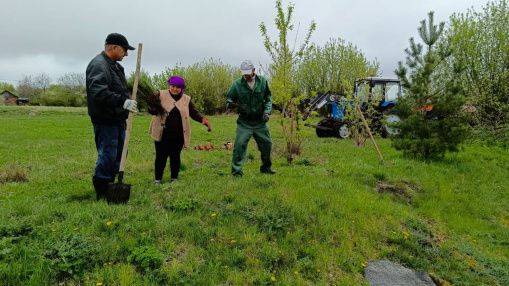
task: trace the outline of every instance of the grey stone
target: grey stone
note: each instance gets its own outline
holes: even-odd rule
[[[436,286],[436,285],[427,273],[415,271],[393,262],[386,260],[370,261],[365,270],[365,277],[371,286]]]

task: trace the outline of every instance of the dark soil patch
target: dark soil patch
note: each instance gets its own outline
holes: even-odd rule
[[[392,195],[396,198],[404,201],[409,204],[412,203],[412,198],[416,193],[421,191],[420,187],[414,184],[407,181],[399,181],[395,182],[385,181],[378,181],[376,186],[376,190],[380,193],[388,193]]]

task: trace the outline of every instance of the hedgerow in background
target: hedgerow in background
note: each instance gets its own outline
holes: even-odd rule
[[[0,91],[8,90],[21,97],[28,98],[30,105],[57,106],[64,106],[75,107],[86,106],[86,98],[85,75],[84,73],[65,73],[57,79],[57,82],[52,84],[52,79],[46,73],[39,73],[41,74],[29,75],[24,75],[15,88],[10,84],[7,85],[0,83]]]
[[[299,87],[296,76],[296,70],[309,44],[312,33],[316,30],[316,23],[313,21],[310,25],[302,43],[298,49],[296,49],[296,41],[291,48],[288,38],[289,34],[294,29],[293,20],[294,4],[289,4],[285,11],[280,0],[276,0],[276,11],[275,24],[278,34],[278,38],[273,42],[269,36],[265,23],[260,23],[259,27],[263,38],[263,42],[266,50],[270,55],[272,62],[269,66],[269,74],[271,81],[271,89],[274,103],[282,109],[283,114],[286,118],[281,118],[281,124],[283,128],[286,145],[285,151],[288,163],[292,162],[295,155],[299,155],[301,148],[301,139],[299,133],[299,113],[297,107],[299,95],[300,97]]]
[[[84,92],[76,89],[68,88],[64,86],[60,85],[52,85],[40,94],[37,100],[38,105],[49,106],[60,106],[77,107],[86,106],[86,96]]]
[[[458,75],[453,72],[450,66],[441,74],[445,77],[459,76],[465,91],[468,104],[474,108],[472,124],[480,131],[487,131],[487,135],[493,136],[497,141],[509,144],[509,5],[507,0],[500,0],[488,3],[480,12],[470,10],[466,13],[453,14],[450,19],[450,27],[447,32],[446,40],[453,49],[450,62],[465,66],[462,73]]]
[[[351,95],[354,87],[354,82],[356,79],[379,75],[379,63],[375,61],[371,62],[367,59],[363,52],[353,45],[344,41],[342,38],[330,39],[323,47],[315,45],[311,45],[305,52],[297,70],[297,80],[299,88],[307,97],[313,95],[317,92],[342,92],[346,95]]]
[[[86,94],[86,78],[85,73],[66,73],[58,78],[57,83],[62,87],[66,89],[70,90],[84,94]]]
[[[48,74],[43,73],[35,75],[24,75],[18,83],[16,87],[17,94],[21,97],[28,98],[31,105],[39,105],[39,99],[42,93],[46,91],[50,87],[51,79]]]
[[[425,159],[440,159],[448,152],[458,151],[459,144],[465,139],[467,132],[466,121],[462,113],[462,107],[464,103],[464,96],[459,77],[452,76],[448,79],[437,77],[435,72],[438,66],[448,59],[451,53],[450,47],[438,44],[444,29],[444,22],[440,23],[437,27],[434,23],[434,15],[431,11],[428,15],[428,21],[421,21],[421,25],[418,29],[420,37],[425,45],[423,52],[423,45],[415,42],[414,38],[410,38],[410,47],[405,50],[407,55],[406,66],[399,62],[399,68],[395,71],[406,91],[405,96],[399,100],[396,108],[402,121],[397,125],[401,132],[393,138],[393,145],[397,150],[402,150],[405,155]],[[452,71],[456,74],[461,73],[461,66],[455,64]]]
[[[202,112],[209,115],[219,113],[225,111],[225,107],[226,93],[233,81],[241,75],[238,69],[230,65],[222,63],[220,60],[208,59],[199,62],[187,67],[177,66],[171,68],[167,68],[162,72],[152,77],[152,82],[155,88],[160,89],[167,89],[167,81],[170,76],[177,75],[184,77],[186,81],[186,93],[192,97],[193,104]]]
[[[14,93],[16,92],[14,85],[13,85],[9,83],[4,82],[0,82],[0,92],[7,91]]]

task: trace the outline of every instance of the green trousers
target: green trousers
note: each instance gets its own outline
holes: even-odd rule
[[[248,143],[251,137],[254,137],[261,155],[262,164],[259,171],[266,171],[271,169],[272,162],[271,161],[271,151],[272,143],[268,127],[265,123],[253,125],[240,122],[237,122],[236,136],[233,153],[232,164],[232,174],[243,174],[242,170],[242,166],[245,160]]]

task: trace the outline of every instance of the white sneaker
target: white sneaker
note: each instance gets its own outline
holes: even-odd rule
[[[155,180],[154,183],[156,185],[161,185],[161,180]]]

